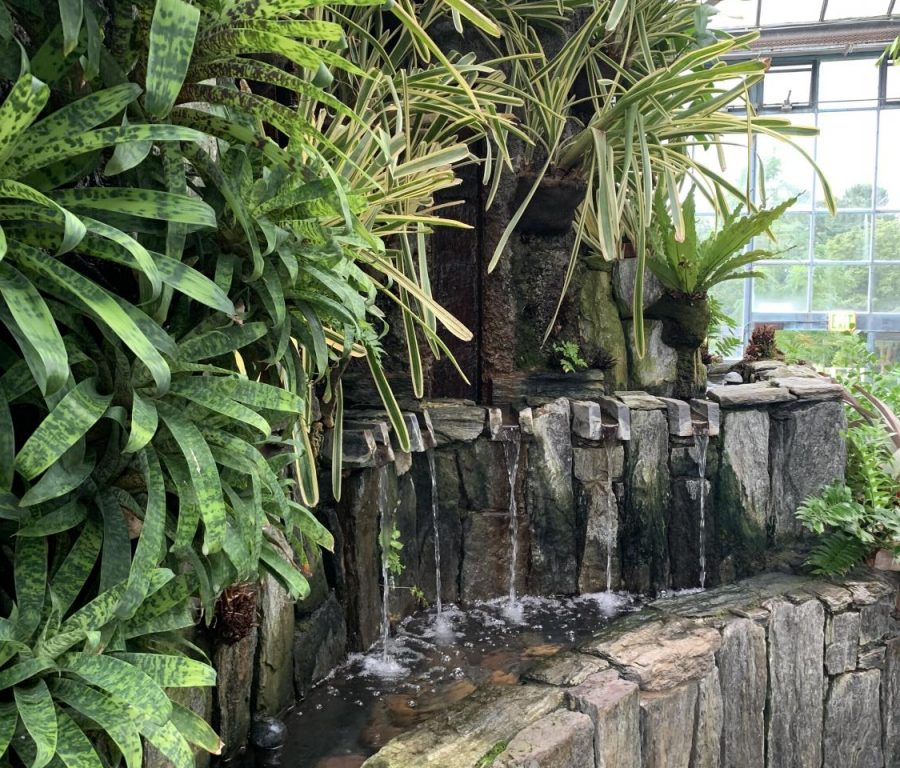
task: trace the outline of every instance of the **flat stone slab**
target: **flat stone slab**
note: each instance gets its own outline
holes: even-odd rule
[[[524,685],[511,687],[502,686],[473,694],[460,704],[426,721],[416,728],[395,738],[363,764],[363,768],[407,768],[429,766],[436,768],[473,768],[489,755],[496,755],[524,728],[548,714],[560,708],[564,700],[562,690],[544,686]]]
[[[642,391],[624,391],[615,393],[615,395],[625,406],[631,410],[666,410],[666,404],[660,399]]]
[[[719,404],[722,409],[743,408],[789,402],[797,399],[788,389],[774,386],[766,383],[733,385],[711,388],[708,392],[708,397]]]
[[[840,400],[845,391],[843,387],[823,377],[803,377],[793,376],[791,377],[773,379],[769,382],[772,386],[786,389],[800,400]]]
[[[575,653],[563,653],[546,660],[524,674],[524,680],[560,687],[571,687],[579,685],[592,675],[610,668],[608,662],[604,660],[587,654]]]
[[[671,619],[651,622],[622,636],[585,645],[584,650],[606,659],[619,670],[622,676],[639,684],[641,689],[647,691],[661,691],[704,677],[714,667],[715,661],[714,655],[721,645],[721,636],[715,629],[684,619]]]
[[[485,428],[487,417],[487,410],[482,407],[460,403],[424,403],[423,408],[429,415],[437,447],[456,442],[471,442],[481,435]]]
[[[811,379],[821,378],[818,372],[813,368],[809,366],[797,364],[781,364],[774,361],[764,361],[763,367],[756,369],[751,369],[755,375],[759,380],[767,380],[791,377]]]

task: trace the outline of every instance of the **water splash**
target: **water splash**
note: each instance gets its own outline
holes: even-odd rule
[[[607,561],[606,568],[606,592],[612,592],[612,567],[613,551],[616,545],[618,524],[618,504],[613,484],[612,457],[612,452],[606,443],[603,448],[605,455],[607,477],[605,498],[607,516],[604,534],[604,544],[606,548]]]
[[[517,605],[516,578],[518,551],[518,527],[517,506],[515,489],[521,446],[521,438],[517,434],[517,440],[503,441],[503,446],[509,483],[509,524],[510,546],[510,565],[507,608],[506,612],[510,620],[518,622],[522,620],[522,609]]]
[[[435,561],[436,623],[442,623],[442,608],[441,556],[439,528],[439,514],[434,450],[430,448],[427,452],[430,473],[433,528],[434,554]]]
[[[701,430],[696,437],[699,449],[698,465],[699,485],[699,555],[700,587],[705,589],[706,573],[706,546],[705,525],[706,469],[708,448],[710,439],[707,430]]]

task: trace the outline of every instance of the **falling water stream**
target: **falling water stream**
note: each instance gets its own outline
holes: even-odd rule
[[[380,525],[381,562],[382,584],[382,610],[381,625],[382,647],[382,662],[386,667],[389,662],[389,653],[390,617],[389,613],[390,603],[390,591],[391,585],[389,569],[389,553],[391,533],[386,507],[382,507]]]
[[[608,445],[604,444],[607,477],[606,490],[607,518],[605,533],[605,543],[607,557],[606,572],[606,592],[612,592],[612,554],[616,543],[617,531],[618,505],[613,484],[612,453]]]
[[[436,621],[440,622],[443,608],[442,603],[441,558],[439,527],[439,514],[434,450],[430,448],[427,453],[430,472],[434,547],[435,569],[435,587],[436,599],[435,603],[436,615]]]
[[[510,546],[510,562],[508,600],[507,610],[510,617],[514,618],[521,615],[521,611],[518,605],[516,589],[516,578],[518,551],[518,527],[517,506],[515,488],[521,445],[521,439],[517,432],[515,440],[504,441],[503,445],[509,482],[509,524]]]
[[[698,463],[699,485],[699,553],[700,587],[705,589],[706,571],[706,552],[705,519],[706,475],[707,455],[709,443],[709,433],[703,428],[696,436],[699,452]]]

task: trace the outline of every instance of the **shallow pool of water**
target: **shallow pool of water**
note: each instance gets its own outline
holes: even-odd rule
[[[585,641],[616,616],[638,608],[635,599],[625,594],[598,593],[559,599],[524,597],[511,609],[506,599],[481,604],[464,611],[448,605],[438,619],[433,610],[423,611],[402,621],[389,641],[386,659],[380,644],[364,654],[353,654],[287,715],[288,738],[282,756],[282,766],[293,768],[356,768],[392,738],[486,686],[516,685],[523,674],[541,660]]]

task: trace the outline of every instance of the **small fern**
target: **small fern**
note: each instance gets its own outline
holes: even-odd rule
[[[827,534],[814,548],[807,559],[807,563],[816,575],[842,575],[847,573],[869,553],[870,546],[851,535],[838,531]]]

